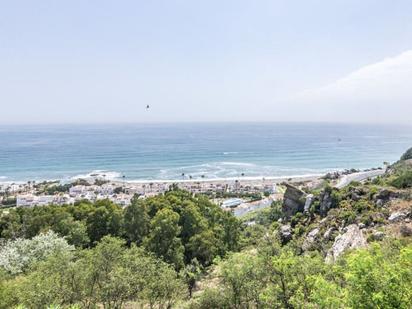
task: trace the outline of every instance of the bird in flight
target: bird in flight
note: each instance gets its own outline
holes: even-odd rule
[[[151,107],[148,105],[147,104],[146,109],[149,109]]]

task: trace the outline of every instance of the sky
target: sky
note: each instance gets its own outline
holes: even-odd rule
[[[314,0],[296,1],[234,0],[96,1],[38,1],[0,0],[0,124],[103,123],[259,121],[290,121],[412,123],[412,1],[408,0]]]

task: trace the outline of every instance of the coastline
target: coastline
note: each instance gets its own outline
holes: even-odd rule
[[[351,181],[361,181],[369,177],[375,177],[384,173],[385,169],[375,168],[359,170],[355,172],[348,172],[348,170],[337,170],[326,173],[325,172],[321,173],[294,175],[276,176],[247,176],[231,177],[209,178],[194,178],[190,179],[186,178],[180,179],[122,179],[118,177],[112,178],[108,178],[98,174],[94,176],[78,177],[73,177],[69,179],[52,179],[17,181],[8,180],[4,179],[0,179],[0,185],[10,185],[14,184],[19,185],[23,185],[32,182],[41,183],[46,182],[50,183],[54,182],[63,183],[71,183],[82,179],[92,183],[96,180],[106,181],[113,184],[122,185],[168,184],[199,184],[197,183],[207,184],[230,183],[241,182],[245,184],[262,183],[298,182],[316,181],[321,179],[330,173],[340,173],[340,184],[337,184],[337,187],[342,187],[346,185]]]
[[[318,174],[295,175],[287,176],[246,176],[236,177],[214,178],[187,179],[172,179],[134,180],[126,180],[124,181],[116,179],[117,180],[111,180],[109,181],[115,183],[138,184],[154,184],[193,183],[210,183],[233,182],[237,181],[242,182],[272,182],[295,181],[308,181],[318,179],[326,174],[320,173]]]

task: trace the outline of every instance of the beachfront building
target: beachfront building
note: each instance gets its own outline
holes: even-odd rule
[[[56,202],[59,200],[55,198],[58,196],[47,195],[37,196],[30,194],[26,194],[28,195],[18,195],[16,198],[16,206],[19,207],[26,207],[41,206],[58,203]]]

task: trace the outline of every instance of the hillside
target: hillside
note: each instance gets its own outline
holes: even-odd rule
[[[285,184],[287,189],[282,203],[274,203],[272,207],[245,219],[247,226],[243,231],[243,248],[241,252],[232,254],[224,260],[216,264],[214,269],[199,285],[199,290],[188,308],[379,308],[409,308],[412,301],[412,162],[409,157],[410,149],[400,160],[388,168],[384,175],[358,183],[353,182],[341,189],[334,188],[332,182],[326,181],[319,187],[310,189]]]
[[[220,308],[409,308],[412,301],[412,161],[409,150],[399,161],[389,167],[383,175],[361,182],[353,182],[339,190],[334,180],[327,177],[313,186],[286,183],[283,201],[274,202],[270,207],[237,219],[202,195],[195,195],[175,187],[163,194],[145,199],[135,198],[130,206],[122,208],[107,200],[92,203],[83,201],[72,205],[6,209],[0,214],[0,308],[46,308],[53,305],[62,308],[189,308],[193,309]]]

